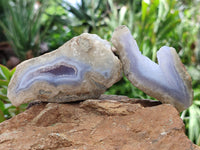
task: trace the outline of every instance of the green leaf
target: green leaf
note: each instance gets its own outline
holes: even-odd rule
[[[195,88],[194,93],[194,100],[195,100],[200,97],[200,89],[198,89],[196,90]]]
[[[1,80],[0,78],[0,88],[3,84],[3,86],[8,86],[9,82],[10,81]]]
[[[16,67],[14,68],[10,71],[10,74],[9,81],[15,72],[16,70],[16,69]]]
[[[0,74],[4,79],[9,80],[10,72],[8,68],[0,64]]]
[[[190,116],[189,123],[189,137],[191,141],[195,141],[193,140],[197,139],[198,136],[200,131],[200,110],[198,106],[197,108],[197,106],[193,104],[189,109]]]
[[[4,108],[4,104],[0,99],[0,110],[4,111],[5,107]]]
[[[0,94],[2,95],[6,95],[7,93],[7,87],[5,88],[0,88]]]
[[[0,99],[4,100],[7,99],[7,96],[0,93]]]
[[[4,113],[0,110],[0,122],[1,122],[5,121]]]
[[[199,105],[200,107],[200,99],[199,101],[195,100],[197,101],[193,101],[193,102],[195,105]]]
[[[0,103],[0,122],[4,121],[5,120],[4,113],[3,113],[5,109],[4,104],[1,100]]]
[[[127,12],[127,8],[125,6],[121,8],[119,14],[119,25],[122,25],[123,21],[124,21],[126,12]]]
[[[148,2],[147,4],[145,0],[142,0],[142,22],[145,22],[146,17],[147,13],[147,9],[149,5]]]

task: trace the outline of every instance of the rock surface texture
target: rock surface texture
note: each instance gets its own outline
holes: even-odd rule
[[[24,112],[0,124],[0,149],[21,150],[200,150],[200,148],[191,142],[184,133],[184,125],[176,109],[172,106],[168,104],[160,104],[160,102],[144,100],[131,100],[124,96],[107,96],[103,95],[98,99],[92,99],[80,102],[64,104],[46,103],[41,103],[33,106]]]
[[[123,65],[124,73],[133,85],[145,92],[147,94],[157,99],[163,103],[168,103],[174,105],[180,112],[188,108],[192,104],[193,96],[193,92],[192,88],[191,79],[174,48],[165,46],[161,47],[157,54],[158,64],[152,61],[147,57],[141,54],[136,42],[133,38],[129,29],[125,26],[119,26],[114,32],[112,38],[112,42],[121,60]]]
[[[23,103],[36,100],[60,103],[87,99],[92,98],[97,98],[106,91],[105,90],[121,79],[122,73],[122,67],[120,62],[118,58],[112,53],[110,44],[106,40],[102,40],[99,36],[92,34],[84,33],[79,36],[75,37],[56,50],[36,58],[31,59],[23,62],[17,66],[16,71],[11,80],[8,87],[8,96],[11,101],[13,105],[18,106]]]

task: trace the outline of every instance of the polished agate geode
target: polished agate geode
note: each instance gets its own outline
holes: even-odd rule
[[[180,112],[187,108],[192,104],[193,94],[191,83],[191,79],[184,66],[181,62],[179,57],[176,52],[174,48],[165,46],[161,47],[159,51],[157,52],[158,64],[152,61],[147,57],[142,55],[138,47],[136,42],[133,38],[129,30],[126,26],[119,26],[114,32],[112,38],[112,42],[122,62],[123,67],[125,75],[131,82],[135,86],[143,91],[147,94],[159,100],[163,103],[168,103],[174,105]]]
[[[110,44],[96,35],[84,33],[79,36],[75,37],[56,50],[52,52],[43,55],[23,62],[17,66],[16,71],[11,80],[8,87],[8,97],[11,101],[13,105],[18,106],[23,103],[36,100],[61,103],[88,99],[91,98],[98,98],[105,90],[111,86],[116,82],[121,79],[122,73],[122,67],[120,62],[118,58],[112,53]]]

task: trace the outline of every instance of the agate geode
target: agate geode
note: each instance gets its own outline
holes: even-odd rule
[[[55,102],[60,103],[74,101],[83,100],[91,98],[98,98],[105,90],[111,86],[116,82],[121,79],[122,71],[122,67],[120,62],[118,58],[112,53],[110,44],[96,35],[84,33],[79,36],[72,39],[56,50],[52,52],[43,55],[23,62],[17,66],[16,71],[12,78],[8,88],[8,96],[11,101],[13,105],[17,106],[23,103],[36,100],[51,102]]]
[[[114,32],[112,38],[112,42],[122,62],[123,67],[125,75],[131,82],[135,86],[143,91],[147,94],[157,99],[163,103],[168,103],[174,105],[180,112],[187,108],[192,104],[193,94],[191,83],[191,79],[184,66],[181,62],[179,57],[174,48],[165,46],[161,47],[159,51],[157,52],[158,64],[152,61],[147,57],[142,55],[138,47],[136,42],[133,38],[129,29],[125,26],[119,26]]]

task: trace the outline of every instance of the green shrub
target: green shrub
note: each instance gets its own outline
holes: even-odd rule
[[[25,106],[27,105],[22,105],[18,107],[13,106],[9,100],[7,96],[7,91],[8,85],[11,79],[11,78],[15,71],[15,68],[11,70],[10,70],[6,67],[2,65],[0,65],[0,122],[1,122],[14,116],[25,110]]]
[[[2,28],[5,35],[7,39],[11,45],[15,53],[21,61],[26,59],[27,52],[30,52],[35,56],[39,55],[39,48],[41,41],[43,38],[48,28],[48,23],[42,31],[42,16],[47,4],[43,2],[47,2],[45,1],[40,1],[41,5],[36,9],[35,10],[34,6],[37,2],[37,0],[1,0],[0,2],[2,7],[3,7],[4,14],[5,15],[1,16],[0,23],[0,27]]]

